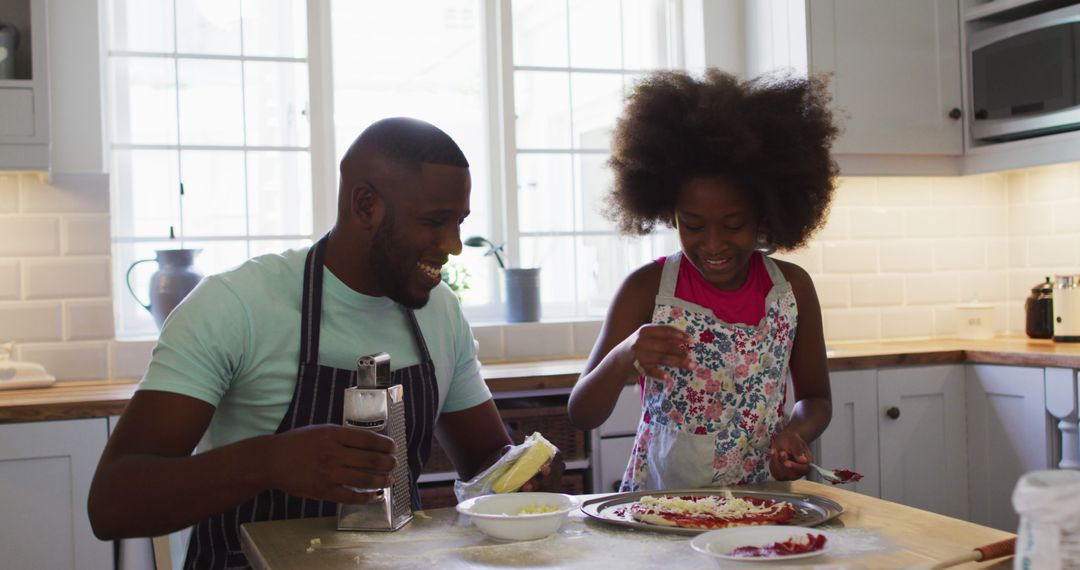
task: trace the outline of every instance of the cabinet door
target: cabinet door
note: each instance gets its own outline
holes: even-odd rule
[[[79,420],[6,424],[0,426],[0,511],[6,516],[0,517],[0,552],[4,553],[2,567],[12,570],[63,569],[97,570],[113,567],[113,543],[98,540],[93,534],[88,520],[87,501],[90,483],[107,438],[107,421],[103,418]]]
[[[880,498],[880,464],[878,424],[878,401],[877,370],[870,369],[829,373],[833,404],[831,423],[819,439],[819,453],[815,461],[820,465],[830,468],[849,468],[863,475],[863,479],[852,485],[847,485],[846,489]]]
[[[881,498],[914,507],[962,519],[968,519],[966,430],[964,397],[965,383],[963,364],[953,365],[878,369],[878,386],[880,413]]]
[[[1053,427],[1045,406],[1046,398],[1043,368],[985,365],[967,365],[967,423],[970,506],[971,521],[1015,533],[1019,521],[1011,502],[1013,490],[1020,476],[1029,471],[1052,468],[1051,444]]]
[[[599,439],[599,445],[594,448],[593,464],[598,471],[594,479],[594,485],[593,492],[598,493],[617,491],[623,475],[626,469],[635,438],[634,436],[620,437]]]
[[[950,110],[962,108],[958,0],[807,0],[810,71],[831,73],[830,88],[844,130],[832,148],[836,154],[962,155],[962,120],[950,117]]]
[[[598,429],[599,435],[603,437],[630,435],[635,434],[642,415],[643,410],[640,387],[637,383],[624,387],[609,417]]]

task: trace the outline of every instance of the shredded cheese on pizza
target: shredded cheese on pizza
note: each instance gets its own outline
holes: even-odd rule
[[[680,526],[698,528],[721,528],[727,526],[754,524],[780,524],[791,518],[795,513],[794,508],[790,503],[768,499],[735,497],[730,491],[725,491],[724,495],[688,496],[657,496],[649,495],[641,497],[630,509],[634,518],[643,522],[665,526]]]

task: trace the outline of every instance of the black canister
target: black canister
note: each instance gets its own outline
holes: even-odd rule
[[[1031,289],[1031,293],[1025,302],[1026,322],[1026,335],[1031,338],[1053,338],[1053,286],[1049,277],[1045,277],[1045,282],[1037,285]]]

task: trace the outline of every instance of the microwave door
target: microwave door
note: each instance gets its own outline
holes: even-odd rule
[[[1080,23],[1072,22],[1029,30],[987,43],[971,51],[973,112],[972,137],[981,140],[1008,140],[1080,127],[1080,108],[1077,97],[1080,92],[1080,76],[1077,72],[1080,58]]]

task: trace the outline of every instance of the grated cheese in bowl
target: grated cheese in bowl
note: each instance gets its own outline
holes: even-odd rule
[[[519,509],[515,514],[519,515],[538,514],[548,513],[557,511],[564,507],[555,505],[545,504],[530,504]]]

